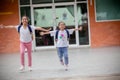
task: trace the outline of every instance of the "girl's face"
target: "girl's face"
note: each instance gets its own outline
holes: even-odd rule
[[[59,28],[60,30],[64,30],[65,28],[65,23],[64,22],[60,22],[59,24]]]
[[[27,25],[28,23],[28,19],[25,15],[24,17],[23,15],[22,20],[23,25]]]

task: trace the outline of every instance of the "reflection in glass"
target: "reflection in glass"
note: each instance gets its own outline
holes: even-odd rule
[[[31,12],[30,7],[20,7],[21,17],[25,15],[29,17],[29,24],[31,24]]]
[[[39,8],[34,8],[34,22],[35,26],[41,26],[46,29],[50,28],[50,26],[53,30],[53,20],[52,13],[53,15],[51,7],[37,7]],[[49,46],[54,45],[54,38],[49,35],[51,34],[49,34],[42,36],[40,35],[41,31],[37,30],[35,32],[36,37],[35,38],[36,42],[36,46]]]
[[[77,10],[78,22],[78,26],[82,26],[83,28],[83,30],[81,31],[79,31],[79,41],[80,45],[88,45],[89,44],[89,40],[88,29],[88,22],[87,9],[87,4],[85,3],[81,3],[77,4]]]
[[[74,6],[73,5],[69,5],[67,6],[56,6],[55,10],[56,12],[56,24],[57,26],[60,21],[61,21],[65,22],[67,30],[68,29],[70,29],[75,28],[75,24],[74,15]],[[70,34],[70,38],[69,43],[72,44],[76,44],[75,31],[71,36]]]

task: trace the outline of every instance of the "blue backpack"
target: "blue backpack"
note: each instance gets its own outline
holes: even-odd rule
[[[70,36],[69,32],[66,28],[65,31],[66,31],[68,40],[69,40]],[[56,39],[57,41],[58,37],[59,30],[56,31],[55,39]]]
[[[28,27],[28,28],[30,32],[31,35],[32,32],[32,30],[29,24]],[[18,28],[18,33],[20,33],[20,29],[22,25],[19,25]]]

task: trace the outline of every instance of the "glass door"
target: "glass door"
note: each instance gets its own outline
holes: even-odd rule
[[[40,26],[46,29],[52,28],[53,30],[53,11],[51,6],[47,7],[35,7],[33,8],[34,14],[34,25],[36,26]],[[54,46],[54,37],[52,37],[48,34],[43,36],[39,34],[42,32],[40,30],[36,30],[35,33],[35,43],[36,47],[49,46]]]
[[[75,23],[74,10],[74,5],[55,5],[55,12],[56,20],[55,18],[56,27],[58,27],[58,23],[61,21],[63,21],[65,24],[67,29],[70,29],[75,28]],[[76,44],[76,33],[75,32],[71,35],[70,36],[69,44]]]
[[[79,37],[78,35],[79,39],[79,45],[89,45],[89,31],[88,27],[89,29],[88,25],[89,27],[88,22],[88,14],[87,7],[87,3],[77,3],[77,19],[78,23],[77,21],[78,25],[78,26],[82,26],[83,28],[83,30],[81,31],[79,31]]]
[[[89,27],[88,22],[87,3],[85,2],[81,3],[81,2],[79,3],[70,3],[66,4],[62,3],[55,3],[49,6],[43,6],[33,7],[34,21],[34,25],[36,26],[40,26],[46,29],[51,28],[53,29],[51,30],[56,30],[57,26],[58,28],[58,24],[61,20],[62,21],[66,24],[66,28],[68,29],[77,28],[81,26],[83,27],[83,30],[81,31],[76,31],[71,35],[70,36],[69,44],[72,46],[74,45],[76,46],[89,45],[89,29],[88,29]],[[47,35],[43,35],[45,36],[40,35],[41,31],[37,30],[35,32],[35,47],[45,47],[43,48],[50,46],[51,49],[51,45],[53,47],[55,47],[55,41],[53,36],[52,38],[49,34]]]

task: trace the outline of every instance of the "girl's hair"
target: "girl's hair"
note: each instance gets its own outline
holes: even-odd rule
[[[25,17],[26,17],[29,22],[29,17],[25,15],[23,15],[22,18]]]
[[[61,20],[58,24],[58,27],[62,22],[65,26],[65,23],[62,21]]]
[[[55,29],[59,30],[59,27],[62,22],[65,26],[66,24],[62,21],[61,21],[58,23],[58,27]]]

